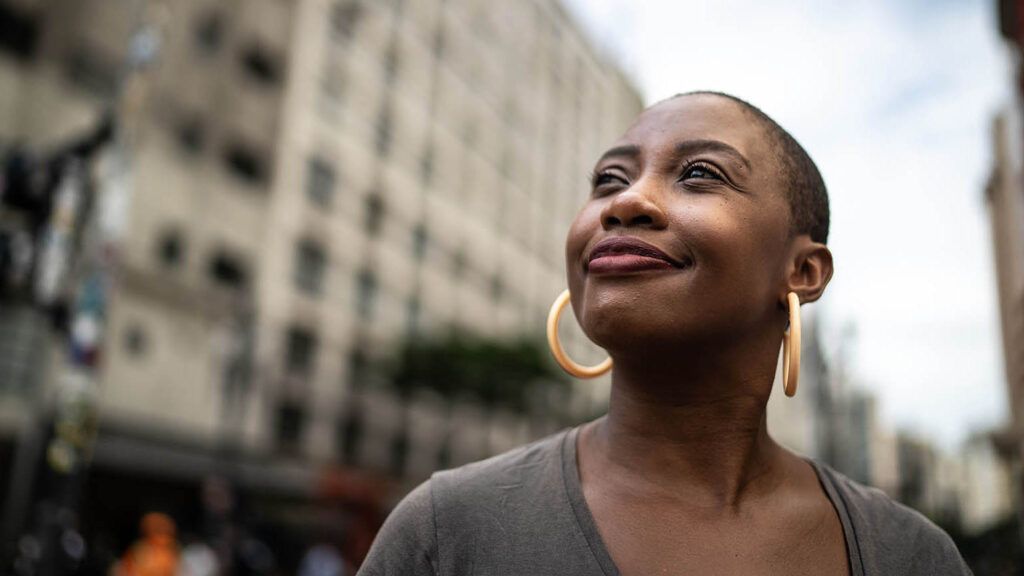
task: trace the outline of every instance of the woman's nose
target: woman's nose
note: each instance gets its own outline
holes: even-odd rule
[[[642,179],[626,190],[614,195],[611,201],[606,205],[601,214],[602,227],[607,230],[616,226],[635,227],[664,228],[667,224],[667,218],[656,198],[656,189]]]

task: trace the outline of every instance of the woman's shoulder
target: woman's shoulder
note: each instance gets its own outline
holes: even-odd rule
[[[388,517],[376,538],[360,574],[378,575],[396,573],[422,575],[441,573],[441,548],[448,564],[458,560],[456,547],[474,550],[497,550],[524,534],[536,531],[538,526],[549,524],[541,515],[549,514],[559,491],[550,488],[561,483],[561,448],[568,431],[563,431],[490,458],[453,469],[437,472],[402,499]]]
[[[971,574],[955,545],[948,534],[921,513],[893,499],[880,489],[863,485],[822,463],[812,461],[827,489],[831,486],[833,503],[842,516],[845,510],[844,529],[852,530],[851,546],[856,547],[868,573],[935,574]]]
[[[433,487],[435,500],[443,504],[448,496],[457,495],[459,501],[472,500],[475,494],[486,497],[495,492],[519,491],[542,484],[548,484],[561,478],[561,449],[566,437],[572,430],[563,430],[532,442],[484,460],[467,464],[457,468],[435,472],[429,480]]]

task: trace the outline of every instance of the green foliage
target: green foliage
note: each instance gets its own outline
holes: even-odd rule
[[[531,408],[531,399],[546,397],[553,389],[564,394],[568,391],[569,378],[553,364],[545,345],[533,340],[523,338],[505,341],[483,339],[463,333],[454,333],[448,336],[436,339],[410,339],[403,345],[395,361],[390,363],[388,378],[400,395],[407,397],[419,389],[432,390],[450,401],[458,397],[476,398],[487,410],[502,407],[524,414]]]

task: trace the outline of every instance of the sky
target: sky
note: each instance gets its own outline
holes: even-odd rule
[[[751,0],[563,0],[601,49],[626,69],[648,103],[688,90],[707,89],[729,92],[760,107],[794,135],[813,156],[829,188],[832,217],[829,243],[837,268],[831,284],[813,313],[821,320],[827,353],[840,357],[856,384],[876,394],[887,425],[927,436],[946,448],[953,448],[970,433],[1000,425],[1008,418],[991,243],[983,191],[991,166],[990,126],[994,116],[1009,97],[1011,76],[1006,49],[999,39],[994,0],[861,0],[854,2]]]

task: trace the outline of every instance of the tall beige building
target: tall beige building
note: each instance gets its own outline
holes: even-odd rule
[[[1022,77],[1022,48],[1024,44],[1024,3],[1020,0],[999,0],[997,4],[1000,32],[1007,45],[1011,66],[1012,97],[995,119],[992,126],[993,165],[985,196],[989,208],[1001,321],[1005,374],[1011,421],[1007,430],[996,439],[1003,457],[1009,461],[1016,485],[1014,503],[1020,516],[1024,502],[1020,497],[1024,483],[1024,375],[1024,180],[1024,151],[1022,113],[1024,109],[1024,86],[1020,81]]]
[[[457,328],[487,336],[540,335],[547,310],[564,283],[564,238],[570,221],[585,197],[590,165],[642,107],[640,95],[622,73],[604,59],[555,0],[496,3],[479,0],[177,0],[173,2],[92,0],[18,0],[6,8],[32,32],[29,51],[0,60],[4,84],[0,136],[43,148],[89,126],[120,95],[129,171],[99,166],[100,190],[111,173],[128,185],[131,195],[110,304],[100,388],[101,429],[96,450],[97,465],[149,467],[153,472],[199,475],[217,460],[206,454],[226,441],[279,462],[293,462],[299,479],[308,463],[349,462],[366,469],[389,470],[389,436],[403,409],[388,393],[368,384],[367,368],[409,334],[431,335]],[[456,408],[460,421],[490,436],[488,442],[457,437],[454,463],[527,440],[532,430],[511,416],[481,414],[469,405]],[[417,398],[409,413],[419,439],[436,441],[448,413],[430,398]],[[136,53],[156,48],[155,60],[129,77],[124,63],[132,45]],[[406,474],[421,477],[438,462],[416,451]],[[565,339],[580,358],[597,355],[571,327]],[[254,360],[250,378],[236,370],[248,356]],[[584,412],[590,400],[583,391],[575,397]]]
[[[994,167],[986,192],[991,222],[997,275],[1006,377],[1012,424],[1011,436],[1016,439],[1018,461],[1024,453],[1024,381],[1024,189],[1021,184],[1024,151],[1021,141],[1020,103],[1016,103],[1007,107],[993,122]]]

